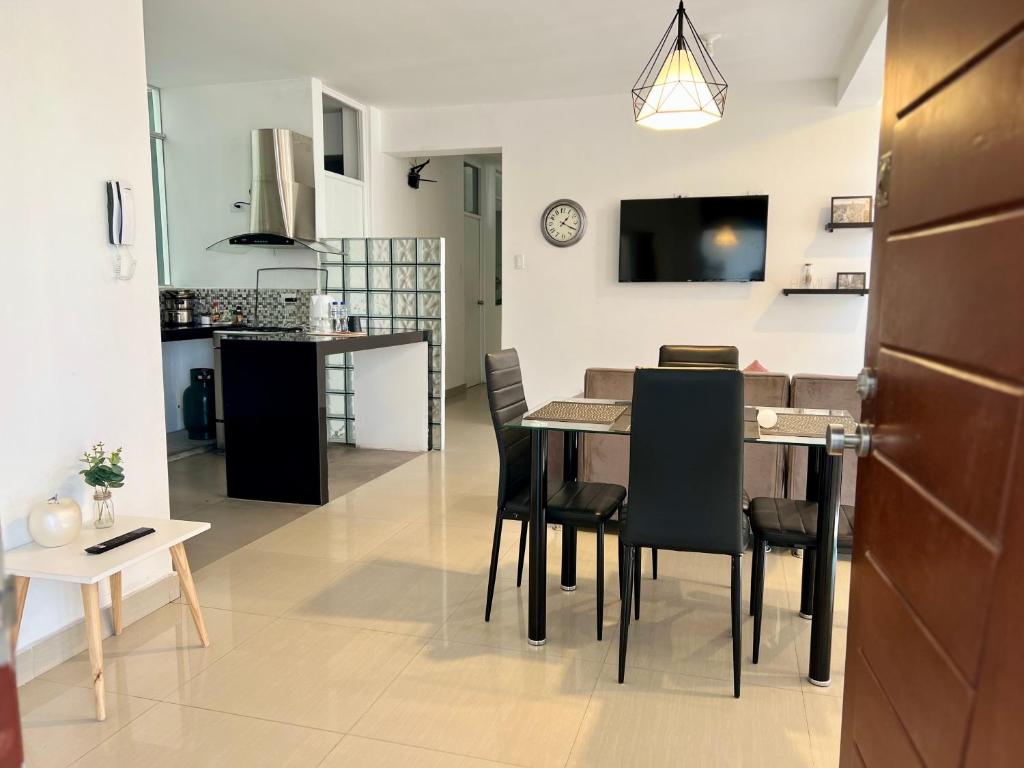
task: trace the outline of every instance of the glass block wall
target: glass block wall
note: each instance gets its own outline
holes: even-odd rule
[[[368,238],[326,241],[343,251],[341,256],[321,255],[321,265],[328,273],[327,286],[330,293],[343,294],[349,315],[360,317],[367,333],[373,335],[421,329],[429,331],[428,368],[424,385],[428,388],[429,448],[440,451],[444,443],[444,378],[443,374],[444,344],[444,238]],[[353,408],[353,355],[333,355],[327,359],[327,389],[328,437],[331,442],[357,444],[358,415]]]

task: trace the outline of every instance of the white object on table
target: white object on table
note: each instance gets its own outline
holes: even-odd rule
[[[16,646],[30,579],[35,578],[77,583],[81,586],[97,716],[97,720],[105,720],[105,708],[101,628],[98,583],[105,578],[110,578],[112,623],[115,636],[121,634],[122,570],[161,552],[169,550],[202,645],[210,646],[183,542],[209,529],[211,525],[205,522],[139,517],[119,516],[112,528],[96,529],[90,525],[82,529],[81,534],[72,544],[57,548],[47,548],[35,543],[26,544],[4,554],[4,568],[15,577],[16,616],[11,635],[12,653]],[[85,548],[141,527],[154,527],[155,532],[99,555],[87,555]]]
[[[56,495],[45,501],[37,503],[30,512],[28,519],[28,529],[31,537],[38,544],[44,547],[59,547],[72,543],[78,536],[82,526],[82,514],[80,506],[72,499],[59,499]]]
[[[774,410],[767,408],[758,408],[757,413],[757,421],[760,427],[766,429],[770,429],[776,426],[778,422],[778,415]]]

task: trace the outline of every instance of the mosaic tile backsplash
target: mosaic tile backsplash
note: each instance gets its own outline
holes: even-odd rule
[[[229,322],[233,320],[236,306],[241,308],[246,324],[251,325],[276,326],[299,326],[308,324],[310,297],[316,292],[311,289],[274,289],[260,288],[258,307],[256,299],[256,289],[210,288],[191,289],[195,297],[194,317],[198,319],[200,315],[211,314],[214,308],[214,302],[218,303],[222,315],[221,322]],[[285,303],[285,296],[295,295],[295,303]]]

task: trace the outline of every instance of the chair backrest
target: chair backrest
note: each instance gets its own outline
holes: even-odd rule
[[[792,407],[842,409],[848,411],[856,421],[860,422],[862,402],[856,390],[856,379],[852,377],[808,374],[795,374],[792,378],[790,403]],[[787,497],[793,499],[804,499],[806,495],[807,465],[807,449],[790,445],[788,460]],[[853,452],[849,451],[844,453],[841,504],[854,505],[856,496],[857,458]]]
[[[738,348],[731,346],[662,345],[659,352],[659,367],[715,367],[738,368]]]
[[[499,466],[498,507],[503,508],[510,497],[529,484],[530,473],[531,432],[525,430],[504,430],[503,426],[526,413],[528,409],[522,382],[522,375],[517,351],[512,348],[485,355],[485,375],[489,406],[499,453]]]
[[[736,369],[649,368],[637,370],[634,377],[629,483],[630,495],[623,542],[631,545],[735,555],[743,552],[741,524],[743,441],[743,375]]]

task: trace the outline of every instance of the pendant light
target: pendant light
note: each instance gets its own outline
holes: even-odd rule
[[[680,1],[676,14],[632,90],[635,121],[639,125],[660,130],[701,128],[719,120],[723,115],[728,85],[693,25]]]

